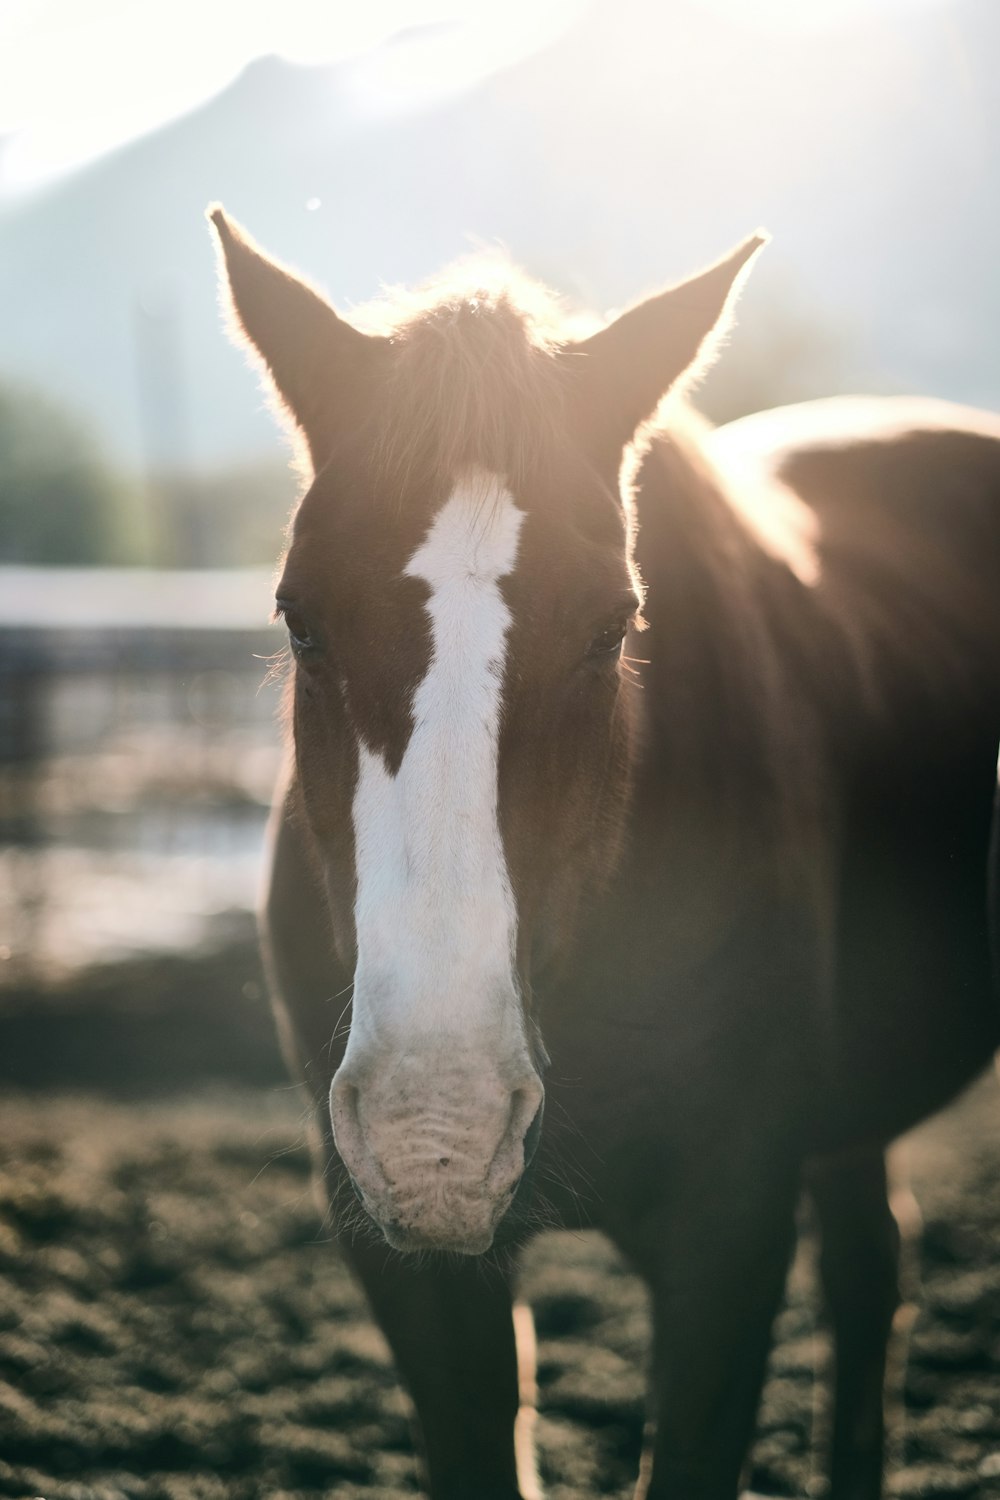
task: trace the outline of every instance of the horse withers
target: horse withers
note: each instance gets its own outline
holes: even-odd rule
[[[644,1481],[650,1498],[733,1500],[746,1456],[804,1180],[817,1204],[838,1365],[831,1471],[835,1500],[875,1500],[882,1487],[882,1375],[896,1292],[896,1228],[885,1199],[884,1145],[946,1101],[984,1065],[998,1039],[987,952],[986,865],[1000,716],[1000,421],[951,408],[888,402],[821,403],[707,432],[682,411],[651,425],[663,396],[705,360],[761,239],[584,339],[571,340],[541,292],[515,279],[449,279],[363,333],[214,210],[237,329],[259,361],[302,443],[310,482],[296,513],[275,601],[290,634],[292,762],[276,815],[264,941],[286,1052],[311,1097],[334,1221],[415,1404],[434,1500],[525,1500],[538,1491],[529,1454],[514,1449],[519,1386],[509,1277],[478,1263],[491,1247],[517,1246],[539,1223],[533,1179],[544,1173],[548,1220],[602,1227],[647,1282],[652,1299],[655,1441]],[[590,1147],[588,1193],[576,1194],[565,1143]]]

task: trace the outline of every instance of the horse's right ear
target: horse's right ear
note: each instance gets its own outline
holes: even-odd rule
[[[386,355],[387,340],[363,334],[341,319],[322,295],[260,250],[246,231],[214,204],[207,213],[215,229],[222,257],[221,278],[231,306],[235,335],[264,366],[281,404],[308,445],[314,471],[322,466],[343,426],[357,419]]]

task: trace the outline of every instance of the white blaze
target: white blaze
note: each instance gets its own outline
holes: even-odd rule
[[[523,514],[496,478],[475,473],[463,480],[443,507],[404,572],[428,583],[432,646],[431,663],[412,700],[413,730],[397,775],[391,775],[381,755],[361,744],[353,816],[355,837],[357,962],[350,1051],[385,1034],[419,1032],[429,1037],[505,1034],[520,1015],[513,974],[516,914],[498,823],[497,767],[502,685],[510,614],[498,583],[514,568]]]

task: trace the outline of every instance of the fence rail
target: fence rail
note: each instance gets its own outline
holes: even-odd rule
[[[281,632],[268,622],[271,575],[261,571],[218,573],[0,568],[0,970],[0,974],[98,961],[143,949],[197,942],[212,913],[247,906],[253,899],[264,819],[280,757],[275,656],[282,648]]]

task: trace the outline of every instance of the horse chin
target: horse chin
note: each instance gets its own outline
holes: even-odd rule
[[[390,1247],[405,1254],[421,1254],[429,1252],[478,1256],[493,1248],[498,1232],[506,1225],[510,1201],[496,1205],[484,1202],[460,1215],[452,1211],[438,1214],[426,1213],[406,1218],[391,1212],[383,1212],[371,1204],[363,1194],[357,1193],[369,1216]]]
[[[490,1251],[494,1242],[493,1230],[475,1232],[460,1236],[453,1228],[446,1236],[408,1228],[402,1228],[397,1224],[379,1224],[384,1239],[390,1247],[403,1253],[412,1254],[436,1252],[469,1256],[478,1256]]]

